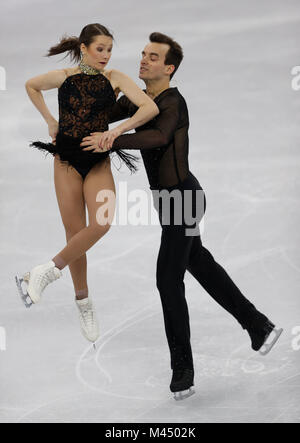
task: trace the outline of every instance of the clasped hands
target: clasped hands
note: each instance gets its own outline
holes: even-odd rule
[[[81,150],[86,151],[91,151],[95,153],[104,152],[109,151],[112,147],[114,141],[117,137],[121,135],[121,131],[116,128],[109,131],[101,132],[94,132],[90,133],[90,135],[83,138],[80,144],[81,147],[85,147]]]

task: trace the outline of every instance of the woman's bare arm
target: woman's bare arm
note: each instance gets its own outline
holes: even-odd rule
[[[120,136],[123,133],[141,126],[159,114],[159,109],[153,100],[139,88],[133,80],[125,74],[117,70],[113,69],[110,72],[110,81],[114,90],[121,90],[127,98],[139,108],[137,110],[133,116],[113,129],[102,133],[91,133],[91,135],[84,138],[80,146],[88,146],[82,150],[92,150],[95,152],[101,152],[102,148],[99,147],[105,146],[108,149],[110,149],[116,137]]]
[[[45,102],[43,95],[41,91],[50,89],[59,88],[64,81],[67,77],[67,72],[63,69],[59,70],[49,71],[48,73],[36,76],[26,81],[25,85],[27,93],[31,101],[41,114],[46,122],[48,126],[48,133],[52,139],[52,143],[56,145],[56,137],[58,130],[59,125],[57,121],[51,114]]]
[[[112,69],[110,76],[111,82],[128,97],[128,99],[138,107],[137,112],[129,119],[116,127],[123,133],[141,126],[159,114],[159,109],[153,100],[142,91],[130,77],[118,70]]]
[[[48,124],[56,120],[51,114],[44,100],[41,90],[48,90],[56,88],[59,88],[66,78],[67,76],[66,71],[63,69],[60,70],[54,70],[44,74],[31,78],[25,82],[25,87],[28,95],[31,101],[41,114],[46,122]]]

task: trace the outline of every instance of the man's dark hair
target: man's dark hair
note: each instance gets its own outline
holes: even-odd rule
[[[170,78],[171,80],[177,70],[183,58],[183,51],[181,46],[175,41],[170,37],[164,34],[158,32],[154,32],[150,34],[149,38],[151,42],[155,43],[159,43],[168,44],[170,47],[166,55],[165,60],[165,65],[174,65],[175,69],[171,75],[170,74]]]

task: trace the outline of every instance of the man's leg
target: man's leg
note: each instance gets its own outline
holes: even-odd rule
[[[197,280],[216,302],[218,303],[232,315],[234,316],[245,330],[257,316],[259,313],[251,302],[247,300],[221,265],[217,263],[212,255],[202,244],[200,236],[195,236],[190,251],[189,263],[187,269]]]
[[[265,315],[258,311],[252,303],[244,297],[240,290],[234,283],[224,269],[216,262],[211,254],[202,244],[200,236],[194,237],[190,253],[188,268],[189,271],[215,300],[225,309],[236,318],[236,319],[249,334],[251,340],[252,350],[259,351],[262,355],[266,355],[273,347],[278,340],[283,330],[282,328],[277,328]]]
[[[157,287],[160,294],[164,316],[165,328],[171,355],[171,368],[193,368],[193,361],[190,340],[190,331],[188,307],[185,296],[184,276],[188,264],[193,237],[186,237],[184,226],[162,226],[161,244],[157,264]]]

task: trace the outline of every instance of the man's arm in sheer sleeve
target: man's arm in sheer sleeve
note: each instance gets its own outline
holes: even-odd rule
[[[113,143],[112,150],[125,149],[139,149],[141,150],[164,146],[169,144],[174,137],[174,134],[178,126],[180,114],[179,101],[178,97],[171,96],[163,100],[159,106],[160,112],[155,119],[154,127],[151,129],[140,130],[134,134],[125,134],[116,138]]]
[[[118,99],[118,100],[112,107],[109,112],[108,117],[108,123],[112,123],[126,118],[130,118],[133,114],[132,113],[132,106],[129,106],[132,104],[130,100],[124,95]]]

